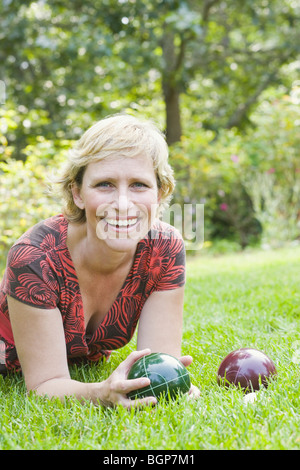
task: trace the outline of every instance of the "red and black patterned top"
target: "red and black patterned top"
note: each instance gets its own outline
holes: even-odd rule
[[[63,321],[68,359],[70,363],[85,361],[96,361],[103,356],[108,356],[110,350],[118,349],[128,343],[132,337],[145,302],[153,291],[173,289],[183,285],[185,281],[185,253],[183,240],[178,232],[170,225],[160,222],[151,229],[147,236],[138,243],[133,265],[118,295],[101,324],[92,335],[86,335],[83,307],[77,275],[66,243],[68,222],[63,215],[57,215],[38,223],[24,234],[10,249],[3,279],[0,285],[0,370],[21,370],[18,359],[9,318],[6,295],[13,297],[22,302],[35,307],[46,309],[59,308]]]

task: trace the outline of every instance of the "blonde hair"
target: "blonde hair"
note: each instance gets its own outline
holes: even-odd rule
[[[121,115],[111,116],[97,122],[84,133],[75,147],[71,149],[62,175],[57,181],[64,204],[63,213],[70,222],[85,223],[85,210],[76,206],[73,199],[72,188],[74,184],[81,186],[85,170],[88,164],[112,156],[121,155],[127,157],[132,157],[140,155],[151,158],[153,162],[153,167],[156,174],[158,188],[160,192],[159,212],[161,213],[169,204],[175,185],[172,169],[168,162],[169,153],[167,144],[163,135],[152,122],[139,120],[131,115]]]

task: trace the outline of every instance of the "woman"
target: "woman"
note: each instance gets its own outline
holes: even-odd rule
[[[27,388],[41,395],[62,397],[70,395],[107,406],[120,403],[127,407],[156,403],[154,396],[138,400],[129,400],[126,395],[131,391],[149,384],[149,379],[127,380],[128,371],[138,358],[155,351],[165,352],[180,358],[185,273],[184,264],[184,247],[180,235],[170,226],[157,220],[159,213],[168,202],[174,187],[172,171],[168,163],[168,151],[164,138],[152,124],[141,122],[132,116],[118,115],[99,121],[86,132],[70,154],[64,173],[59,181],[64,203],[64,213],[45,220],[30,229],[14,244],[9,253],[6,271],[0,287],[0,343],[2,347],[1,371],[22,370]],[[99,383],[81,383],[70,378],[68,363],[97,360],[129,342],[138,324],[137,351],[130,354],[107,379]],[[187,367],[193,360],[189,355],[180,359]],[[198,389],[192,386],[189,394],[198,395]]]

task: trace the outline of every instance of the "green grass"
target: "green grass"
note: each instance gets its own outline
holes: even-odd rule
[[[218,258],[200,257],[189,260],[186,293],[183,353],[193,355],[194,361],[189,369],[193,382],[201,388],[201,396],[197,401],[189,402],[185,396],[175,402],[161,404],[153,409],[147,407],[141,411],[127,411],[121,407],[107,409],[69,399],[64,403],[26,395],[23,380],[19,376],[0,378],[0,449],[91,449],[114,450],[157,449],[161,450],[234,449],[300,449],[299,419],[300,399],[299,351],[300,347],[299,323],[300,313],[299,268],[300,247],[257,253],[226,255]],[[273,359],[277,367],[278,375],[268,388],[257,392],[257,401],[252,404],[245,404],[242,391],[234,388],[226,389],[217,385],[216,375],[219,364],[223,357],[234,349],[247,346],[255,347],[264,351]],[[114,354],[110,361],[101,365],[87,366],[71,369],[73,378],[89,381],[105,379],[118,364],[135,346],[134,342]]]

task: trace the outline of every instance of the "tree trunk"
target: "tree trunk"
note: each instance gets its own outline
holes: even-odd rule
[[[247,116],[252,105],[256,103],[261,94],[272,82],[275,78],[277,73],[277,69],[275,72],[270,72],[266,77],[262,79],[258,87],[255,91],[245,102],[238,106],[235,112],[231,115],[226,124],[225,128],[229,129],[233,127],[240,127],[242,122]]]
[[[180,110],[180,93],[178,81],[178,74],[183,57],[183,48],[178,56],[176,55],[174,43],[174,32],[165,32],[162,42],[162,46],[164,62],[164,66],[162,82],[162,87],[165,104],[166,120],[166,133],[167,143],[170,145],[180,140],[182,132]]]
[[[181,137],[182,133],[181,121],[180,110],[180,94],[176,87],[168,83],[163,83],[163,91],[165,104],[166,120],[166,137],[168,145],[172,145],[174,143],[179,141]]]

